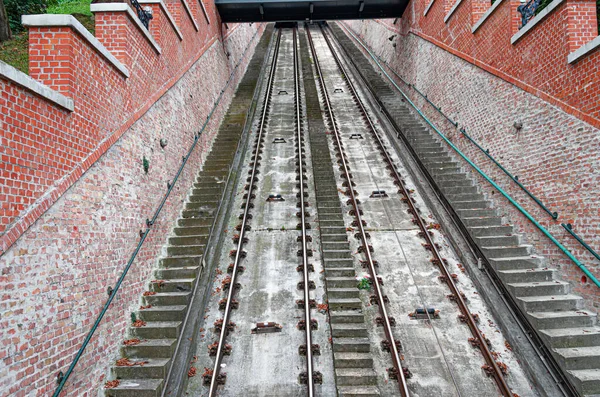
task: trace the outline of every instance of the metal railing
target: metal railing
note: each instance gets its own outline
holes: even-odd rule
[[[494,181],[457,147],[435,126],[400,88],[382,65],[385,65],[388,69],[393,70],[385,61],[380,60],[378,56],[373,53],[352,31],[349,27],[340,24],[369,55],[386,77],[398,91],[404,99],[448,146],[465,161],[481,176],[509,201],[514,207],[532,223],[566,256],[600,289],[600,281],[587,268],[584,264],[580,261],[541,224],[511,196]],[[564,228],[595,256],[598,254],[584,243],[580,237],[576,235],[567,227]],[[544,207],[549,214],[554,214]],[[478,145],[481,150],[483,149]]]
[[[172,182],[167,183],[167,191],[153,215],[152,219],[146,219],[146,230],[140,233],[140,240],[121,274],[118,279],[114,287],[109,287],[108,290],[109,295],[107,301],[96,319],[92,327],[86,336],[78,352],[65,373],[61,371],[57,374],[57,379],[58,385],[52,397],[58,397],[64,389],[66,383],[80,359],[119,290],[120,287],[150,232],[152,227],[155,223],[189,159],[197,145],[200,137],[205,130],[211,120],[213,115],[220,103],[225,92],[233,80],[236,72],[239,66],[250,48],[252,43],[261,30],[257,29],[230,75],[225,85],[221,91],[210,112],[200,130],[194,137],[194,141],[191,146],[186,155],[182,157],[182,162]]]
[[[137,0],[130,0],[130,1],[132,5],[135,9],[137,13],[137,15],[141,22],[146,28],[147,29],[149,29],[149,24],[150,22],[153,18],[152,12],[144,9]]]
[[[522,4],[517,7],[517,11],[521,14],[521,24],[520,28],[523,28],[536,14],[538,7],[540,6],[541,0],[530,0],[526,3],[522,0],[523,4]]]

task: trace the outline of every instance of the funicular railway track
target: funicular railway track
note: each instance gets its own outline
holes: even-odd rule
[[[397,191],[390,192],[390,199],[395,200],[412,217],[412,222],[418,230],[418,237],[424,241],[415,243],[423,246],[429,254],[429,261],[439,270],[439,277],[452,293],[448,297],[457,304],[460,322],[467,324],[472,336],[470,344],[481,352],[485,362],[480,371],[483,379],[486,375],[493,377],[498,390],[503,397],[512,397],[513,393],[508,385],[499,362],[488,344],[489,341],[481,332],[478,319],[469,309],[465,296],[455,281],[455,276],[446,264],[444,254],[434,240],[433,235],[414,197],[414,193],[399,171],[381,136],[368,104],[365,104],[359,91],[363,89],[355,84],[353,78],[359,78],[345,65],[344,57],[338,53],[335,41],[321,25],[318,29],[313,26],[305,26],[305,29],[299,33],[306,39],[313,63],[310,67],[316,74],[315,82],[321,95],[321,106],[327,137],[332,146],[319,147],[316,149],[329,151],[333,160],[329,166],[339,168],[339,177],[336,182],[333,177],[326,187],[336,192],[339,190],[347,198],[339,198],[343,207],[352,218],[352,227],[345,227],[346,233],[351,232],[358,243],[357,257],[362,257],[360,263],[368,272],[373,295],[369,298],[379,315],[372,324],[367,323],[361,327],[383,330],[383,341],[371,338],[370,344],[390,353],[382,358],[378,356],[378,352],[365,353],[370,350],[359,350],[363,356],[357,360],[365,360],[364,355],[371,354],[374,357],[366,361],[377,361],[385,367],[389,367],[389,357],[393,367],[387,368],[387,378],[383,374],[377,374],[378,379],[367,382],[368,386],[356,395],[398,395],[407,397],[416,393],[408,381],[414,369],[409,370],[411,362],[405,358],[406,349],[410,350],[415,340],[404,339],[405,334],[396,326],[397,321],[392,315],[401,316],[406,314],[397,311],[384,292],[383,281],[388,276],[376,260],[374,244],[379,236],[371,236],[366,222],[370,215],[370,207],[364,205],[359,198],[354,174],[360,173],[348,158],[344,142],[350,133],[338,120],[344,111],[356,112],[357,128],[363,128],[367,133],[366,140],[378,150],[378,163],[384,164],[386,171],[381,178],[387,178]],[[316,171],[307,166],[307,152],[304,145],[309,136],[303,123],[303,82],[306,83],[300,72],[300,49],[297,28],[291,29],[293,43],[291,56],[293,62],[293,136],[294,137],[296,216],[299,218],[297,239],[299,245],[298,255],[300,262],[297,268],[301,281],[297,283],[302,298],[296,301],[297,308],[302,310],[301,316],[292,316],[299,319],[295,327],[303,332],[302,343],[296,352],[288,351],[281,352],[281,357],[299,353],[302,357],[303,367],[295,380],[296,388],[289,392],[289,395],[330,395],[324,392],[325,389],[318,386],[324,381],[322,373],[315,370],[316,361],[324,372],[328,370],[322,366],[325,361],[314,358],[322,353],[315,339],[328,337],[325,330],[331,329],[331,335],[335,337],[336,326],[340,320],[335,320],[330,311],[328,314],[330,327],[318,327],[316,316],[313,316],[318,296],[310,290],[315,288],[315,281],[320,282],[313,264],[309,260],[314,252],[309,243],[323,247],[323,241],[316,242],[310,234],[309,190],[313,189],[309,175]],[[277,117],[278,110],[272,107],[278,60],[287,60],[289,68],[289,29],[286,32],[285,51],[280,53],[282,47],[282,29],[276,29],[270,66],[264,90],[263,105],[257,117],[258,121],[252,147],[247,179],[244,177],[241,221],[234,237],[235,249],[230,252],[233,262],[229,266],[225,298],[219,301],[220,309],[225,312],[217,322],[218,340],[209,346],[210,355],[215,357],[212,369],[203,375],[209,397],[219,394],[232,395],[235,386],[225,390],[219,387],[225,384],[227,376],[222,372],[223,358],[231,352],[232,346],[228,345],[228,334],[237,326],[231,322],[232,312],[240,303],[236,300],[236,291],[241,287],[237,277],[244,269],[241,263],[248,253],[243,251],[249,240],[250,219],[252,219],[253,201],[260,195],[265,196],[264,187],[257,188],[258,175],[262,164],[264,168],[270,168],[275,158],[262,160],[268,128],[275,128],[276,134],[287,128],[289,132],[290,123],[269,127],[269,120]],[[340,108],[330,96],[334,88],[325,76],[332,73],[331,62],[326,73],[322,66],[323,56],[335,61],[336,73],[340,75],[352,99],[353,108]],[[420,313],[434,329],[432,320],[435,315],[421,297]],[[349,391],[352,387],[340,388],[339,379],[333,379],[333,372],[325,382],[337,384],[339,396],[354,395]],[[382,381],[387,383],[386,378],[397,380],[397,385],[382,389]],[[459,390],[456,379],[450,375],[457,391],[447,394],[460,396],[465,395]],[[306,69],[305,58],[307,54],[305,44],[303,46],[302,64]],[[407,288],[405,286],[392,283],[387,289]],[[347,361],[341,368],[356,368]],[[320,45],[318,50],[313,36],[318,36]],[[264,327],[282,327],[275,322]],[[375,191],[386,197],[389,197],[382,189]],[[376,338],[381,338],[379,331],[371,332]],[[325,294],[323,302],[332,299]],[[294,173],[289,167],[283,172]],[[362,314],[362,309],[350,309]],[[273,197],[276,200],[283,200],[281,196]],[[253,365],[249,363],[238,363],[237,365]],[[311,140],[311,156],[314,148]],[[353,322],[353,320],[342,320],[341,322]],[[327,355],[333,352],[324,349]],[[337,327],[351,331],[351,328]],[[440,350],[444,350],[438,340]],[[344,282],[353,282],[347,278]],[[359,383],[350,383],[350,385],[359,385]],[[324,267],[322,273],[329,268]],[[298,387],[298,382],[304,386]]]

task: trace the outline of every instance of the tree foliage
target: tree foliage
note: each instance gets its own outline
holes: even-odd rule
[[[57,3],[59,0],[4,0],[5,6],[9,21],[10,26],[13,32],[19,32],[24,30],[21,24],[21,16],[28,14],[44,14],[48,6]]]

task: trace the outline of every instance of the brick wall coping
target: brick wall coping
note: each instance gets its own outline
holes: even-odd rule
[[[40,15],[22,15],[22,23],[24,26],[45,27],[69,27],[81,35],[86,41],[118,70],[126,77],[130,77],[130,71],[111,53],[76,19],[70,15],[38,14]]]
[[[575,51],[568,55],[568,63],[570,64],[575,62],[581,58],[587,55],[591,52],[599,48],[600,48],[600,35],[593,40],[587,43]]]
[[[199,31],[199,27],[188,5],[186,0],[181,0],[182,3],[187,13],[187,14],[192,22],[196,31]]]
[[[141,22],[137,16],[130,7],[128,3],[101,3],[99,4],[91,4],[90,9],[92,13],[99,12],[126,12],[143,34],[150,43],[154,49],[158,54],[162,54],[162,50],[153,38],[148,30]]]
[[[445,17],[444,20],[445,23],[448,23],[447,22],[454,13],[458,7],[459,7],[462,2],[462,0],[458,0],[451,9]]]
[[[10,81],[31,91],[35,94],[46,99],[63,108],[71,112],[74,111],[74,103],[72,99],[65,96],[43,84],[35,80],[29,76],[0,60],[0,76]]]
[[[533,18],[523,27],[514,35],[512,36],[511,41],[513,45],[531,30],[547,16],[560,5],[566,0],[555,0],[541,11],[538,15]]]
[[[172,15],[168,10],[162,0],[138,0],[138,1],[141,5],[150,4],[158,4],[163,12],[164,12],[172,27],[174,29],[180,40],[183,40],[183,35],[177,26],[174,20]]]
[[[431,0],[429,4],[426,8],[423,15],[426,16],[431,8],[435,2],[435,0]]]
[[[483,24],[492,14],[500,5],[503,1],[504,0],[496,0],[495,2],[486,12],[477,22],[473,27],[472,29],[472,33],[475,33]]]

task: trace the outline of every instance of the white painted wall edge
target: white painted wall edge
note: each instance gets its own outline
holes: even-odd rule
[[[426,16],[435,2],[435,0],[431,0],[429,4],[426,8],[423,15]]]
[[[504,0],[497,0],[486,12],[477,22],[473,27],[472,29],[472,33],[475,33],[492,14],[499,6],[503,1]]]
[[[573,63],[597,49],[600,49],[600,36],[597,36],[596,38],[585,44],[575,51],[569,54],[568,59],[569,64]]]
[[[70,27],[78,33],[96,50],[126,77],[130,77],[130,72],[120,61],[115,58],[113,54],[106,49],[77,19],[70,15],[38,14],[40,15],[22,15],[22,23],[24,26],[43,27],[55,26],[58,27]]]
[[[181,32],[177,26],[172,15],[168,10],[164,4],[162,0],[138,0],[138,1],[141,5],[150,4],[159,4],[160,7],[167,17],[171,25],[180,39],[181,40],[183,40],[183,36]]]
[[[127,3],[101,3],[99,4],[91,4],[90,9],[92,13],[99,12],[126,12],[154,48],[154,50],[159,54],[163,53],[160,47],[153,38],[150,33],[142,23]]]
[[[541,11],[538,15],[533,18],[523,27],[516,34],[512,36],[511,40],[511,44],[515,45],[514,44],[532,29],[539,23],[548,15],[561,4],[566,0],[555,0]]]
[[[0,76],[16,84],[29,90],[35,94],[71,112],[74,111],[74,103],[72,99],[65,96],[45,85],[37,81],[26,74],[9,65],[2,61],[0,61]]]
[[[186,0],[181,0],[181,1],[185,8],[188,15],[194,26],[196,31],[199,31],[199,27],[196,21],[195,20],[190,8],[189,7]]]
[[[447,22],[459,6],[462,2],[462,0],[458,0],[451,9],[445,17],[444,20],[445,23],[448,23]]]

